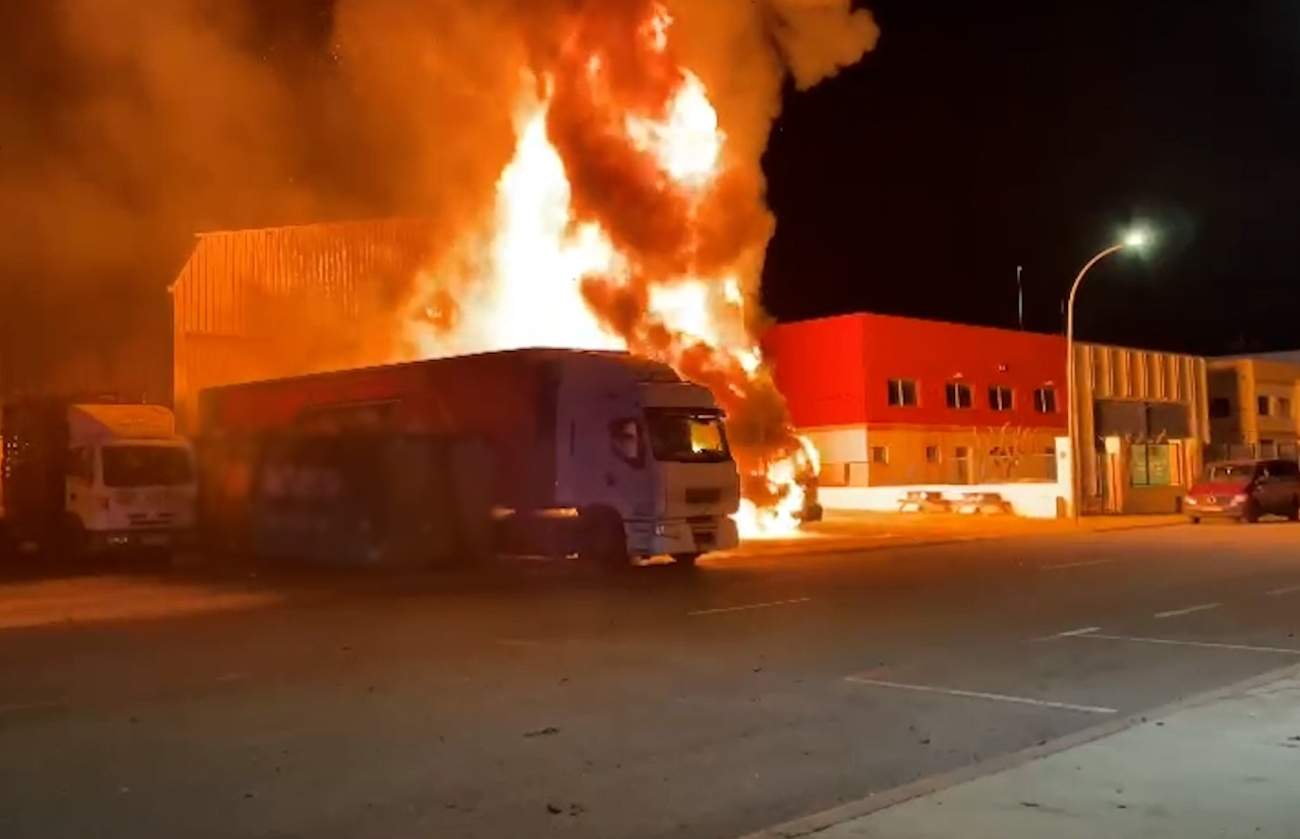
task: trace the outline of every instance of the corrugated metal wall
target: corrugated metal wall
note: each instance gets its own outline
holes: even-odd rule
[[[1188,437],[1183,439],[1186,463],[1182,473],[1185,481],[1200,472],[1204,446],[1210,442],[1207,367],[1205,358],[1177,354],[1081,343],[1075,346],[1075,383],[1078,401],[1081,477],[1086,507],[1096,508],[1103,483],[1096,451],[1098,445],[1095,404],[1100,400],[1178,405],[1186,410]],[[1152,512],[1129,505],[1140,493],[1120,488],[1130,500],[1124,502],[1125,512]],[[1165,512],[1175,512],[1177,499],[1171,494]]]
[[[349,364],[382,362],[388,359],[350,357],[348,350],[361,336],[354,334],[367,313],[392,311],[424,262],[431,246],[431,223],[416,219],[393,219],[200,234],[193,253],[172,285],[175,401],[182,426],[192,431],[197,393],[205,387],[257,379],[314,372],[346,357]]]

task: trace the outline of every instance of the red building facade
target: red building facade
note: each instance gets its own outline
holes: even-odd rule
[[[764,344],[797,427],[812,438],[823,454],[823,485],[865,486],[934,483],[977,483],[1055,477],[1055,438],[1067,433],[1066,345],[1060,336],[864,313],[780,325],[769,331]]]

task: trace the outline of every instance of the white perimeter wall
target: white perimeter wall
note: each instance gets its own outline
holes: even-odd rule
[[[1020,483],[960,485],[942,484],[926,485],[868,487],[823,487],[818,490],[819,502],[828,510],[854,510],[898,512],[900,503],[910,491],[939,492],[946,500],[959,501],[966,493],[996,493],[1009,503],[1016,515],[1031,518],[1054,519],[1058,517],[1058,499],[1065,499],[1061,486],[1054,482],[1024,482]]]

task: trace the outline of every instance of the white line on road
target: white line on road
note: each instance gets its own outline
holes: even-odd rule
[[[1042,566],[1040,570],[1047,571],[1052,571],[1094,566],[1113,563],[1114,559],[1098,559],[1092,560],[1081,561],[1052,565]]]
[[[1216,602],[1197,605],[1180,609],[1166,611],[1155,613],[1153,617],[1156,619],[1165,619],[1205,611],[1216,609],[1223,604]]]
[[[1183,646],[1201,648],[1295,655],[1300,656],[1300,649],[1211,642],[1203,642],[1133,636],[1127,636],[1096,633],[1090,633],[1073,636],[1077,638],[1122,641],[1162,645]]]
[[[1300,592],[1300,585],[1294,585],[1272,590],[1265,593],[1268,596],[1280,596],[1298,592]]]
[[[700,610],[689,612],[687,616],[698,616],[742,611],[798,604],[809,602],[813,598],[806,597],[779,601]]]
[[[856,684],[954,696],[1005,702],[1097,714],[1117,714],[1116,709],[1099,706],[1082,705],[999,694],[922,685],[900,683],[870,679],[850,675],[846,680]]]
[[[1080,636],[1100,631],[1102,627],[1096,626],[1075,629],[1031,639],[1035,641],[1043,641]]]

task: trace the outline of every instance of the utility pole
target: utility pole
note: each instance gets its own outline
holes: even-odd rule
[[[1024,299],[1022,279],[1023,266],[1018,265],[1016,269],[1017,292],[1018,300],[1017,309],[1018,307],[1018,323],[1020,330],[1024,331]]]

